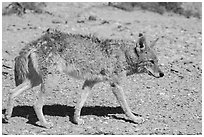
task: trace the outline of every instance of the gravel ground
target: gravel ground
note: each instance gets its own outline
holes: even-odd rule
[[[142,124],[136,124],[131,122],[124,114],[116,99],[110,90],[110,87],[104,83],[97,84],[94,88],[86,103],[82,110],[82,117],[85,121],[84,125],[76,125],[71,122],[73,115],[75,105],[83,82],[64,76],[60,77],[57,75],[49,78],[49,83],[46,88],[47,92],[46,102],[43,109],[46,119],[54,123],[53,129],[46,129],[41,127],[32,106],[34,104],[39,87],[37,87],[22,94],[16,98],[14,110],[9,123],[6,123],[2,118],[2,134],[16,135],[17,134],[27,135],[34,134],[46,135],[73,134],[106,134],[110,135],[121,134],[134,134],[138,135],[149,134],[166,134],[170,135],[175,134],[194,134],[202,134],[202,42],[202,21],[199,19],[182,17],[177,15],[160,15],[155,13],[137,10],[132,12],[124,11],[116,8],[110,7],[103,3],[48,3],[45,10],[53,14],[44,13],[40,14],[28,13],[21,16],[11,15],[2,17],[2,112],[4,115],[8,97],[9,90],[15,87],[13,70],[15,57],[23,46],[27,43],[40,37],[45,30],[49,27],[58,29],[68,33],[92,34],[104,38],[119,38],[135,40],[140,32],[145,32],[147,39],[151,41],[158,37],[163,36],[158,42],[155,48],[162,69],[165,74],[163,78],[157,79],[145,74],[133,75],[124,79],[123,85],[129,106],[137,115],[141,115],[147,120]],[[3,7],[7,4],[3,2]]]

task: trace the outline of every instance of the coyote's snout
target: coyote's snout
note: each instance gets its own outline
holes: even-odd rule
[[[135,116],[130,109],[127,102],[121,85],[122,77],[138,73],[147,73],[157,78],[165,76],[164,75],[158,66],[158,60],[152,49],[158,39],[154,41],[149,45],[147,45],[145,37],[143,34],[139,34],[139,38],[136,42],[127,40],[100,39],[92,35],[68,34],[56,30],[48,29],[43,36],[27,45],[20,51],[19,56],[15,60],[15,79],[17,87],[10,91],[8,104],[5,116],[5,120],[8,120],[12,114],[14,98],[24,91],[34,87],[40,85],[41,89],[39,93],[38,99],[34,106],[34,109],[37,116],[42,125],[46,127],[50,127],[54,126],[51,122],[47,122],[42,111],[45,94],[45,83],[50,73],[60,72],[60,73],[77,79],[84,80],[84,83],[82,87],[81,96],[75,107],[74,117],[73,122],[77,124],[81,124],[84,122],[80,117],[81,110],[93,86],[100,82],[106,82],[110,85],[111,89],[125,113],[133,122],[140,123],[144,121],[144,118]]]

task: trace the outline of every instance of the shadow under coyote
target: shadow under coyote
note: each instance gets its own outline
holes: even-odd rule
[[[112,117],[116,119],[121,119],[128,122],[133,122],[131,121],[123,118],[117,117],[111,114],[120,114],[124,113],[121,107],[117,107],[99,106],[86,106],[84,107],[83,107],[81,112],[81,116],[89,115],[102,116],[107,116]],[[74,107],[72,106],[62,105],[58,104],[54,104],[52,105],[44,105],[43,107],[43,111],[44,115],[55,116],[66,117],[68,116],[70,121],[73,122],[74,122]],[[22,117],[27,119],[29,120],[25,123],[28,123],[36,126],[43,127],[35,123],[39,120],[38,119],[35,114],[33,107],[29,106],[17,106],[13,108],[12,117]],[[7,109],[3,109],[1,114],[5,114],[6,110]],[[2,121],[2,123],[7,123],[8,121],[7,122],[4,118]]]
[[[34,105],[34,110],[42,126],[48,128],[54,127],[52,123],[46,121],[42,111],[45,95],[45,87],[47,80],[48,74],[52,73],[54,74],[58,73],[67,75],[80,80],[84,80],[84,83],[82,87],[81,95],[75,107],[74,111],[73,122],[77,124],[82,124],[85,122],[80,118],[81,110],[93,86],[98,83],[105,82],[109,84],[121,107],[128,118],[135,123],[140,123],[144,122],[144,118],[134,115],[130,109],[126,100],[126,98],[121,85],[122,78],[133,74],[146,73],[157,78],[165,76],[158,66],[158,59],[152,49],[158,39],[155,40],[148,46],[144,35],[141,32],[137,41],[124,40],[118,39],[100,39],[92,35],[87,35],[64,33],[54,29],[48,29],[40,38],[29,43],[19,52],[19,56],[15,57],[15,67],[14,71],[15,75],[16,88],[12,89],[9,96],[8,105],[5,114],[5,121],[8,121],[12,114],[13,108],[13,104],[15,97],[22,93],[24,91],[39,85],[41,89],[39,93],[37,102]]]

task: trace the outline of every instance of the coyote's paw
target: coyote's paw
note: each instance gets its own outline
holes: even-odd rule
[[[75,124],[79,125],[83,125],[84,124],[84,120],[80,118],[75,118],[74,121]]]
[[[138,124],[144,123],[145,119],[141,117],[134,117],[133,121]]]
[[[54,124],[51,122],[44,122],[46,123],[41,123],[42,126],[48,129],[53,128]]]

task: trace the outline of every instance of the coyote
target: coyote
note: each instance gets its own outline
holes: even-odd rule
[[[138,73],[147,73],[157,78],[163,77],[164,73],[158,68],[158,60],[152,49],[158,39],[154,40],[148,47],[144,34],[140,33],[137,41],[114,39],[100,39],[92,35],[86,35],[66,33],[53,29],[47,29],[41,37],[36,40],[29,43],[19,52],[19,56],[15,57],[15,67],[14,71],[15,77],[15,82],[17,87],[10,91],[7,109],[5,115],[5,120],[8,120],[12,114],[14,98],[24,91],[37,86],[40,85],[40,91],[38,97],[38,99],[34,105],[35,112],[42,126],[49,128],[53,126],[52,122],[47,122],[43,114],[42,108],[43,106],[45,95],[45,86],[47,77],[50,73],[57,74],[55,73],[65,74],[80,80],[84,80],[82,88],[81,96],[75,107],[74,117],[73,122],[77,124],[83,124],[84,121],[80,117],[81,110],[86,100],[89,93],[94,85],[100,82],[107,82],[110,86],[112,91],[116,97],[126,116],[136,123],[142,123],[145,118],[135,116],[130,109],[126,101],[125,95],[121,86],[121,79],[126,76]]]

